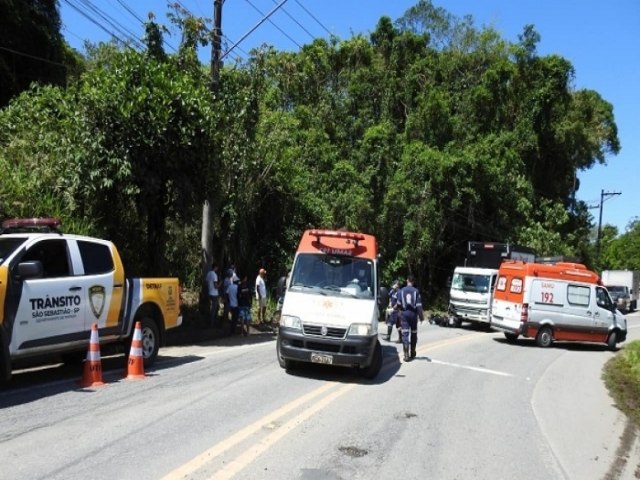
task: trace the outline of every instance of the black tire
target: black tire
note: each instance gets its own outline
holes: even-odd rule
[[[294,361],[285,358],[281,356],[280,349],[281,351],[281,338],[282,337],[278,336],[276,344],[277,356],[280,367],[286,370],[288,370],[292,369],[295,365]]]
[[[504,332],[504,335],[508,343],[512,344],[516,343],[516,342],[518,338],[518,334],[508,332]]]
[[[374,350],[373,357],[370,365],[366,367],[359,369],[360,375],[368,379],[373,379],[377,376],[381,369],[383,362],[382,350],[380,342],[376,339],[376,344]]]
[[[540,328],[536,337],[536,344],[540,347],[544,348],[548,348],[552,344],[553,340],[553,336],[551,328],[548,326],[544,326]]]
[[[142,352],[144,367],[149,367],[153,365],[157,357],[160,346],[160,336],[158,327],[154,320],[150,317],[143,317],[141,321],[142,345]],[[127,350],[127,355],[130,353]]]
[[[607,346],[610,351],[617,351],[618,333],[617,331],[612,331],[609,335],[607,341]]]

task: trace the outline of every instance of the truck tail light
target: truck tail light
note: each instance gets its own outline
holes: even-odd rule
[[[524,323],[528,322],[528,303],[525,303],[521,305],[521,311],[520,320],[523,324]]]

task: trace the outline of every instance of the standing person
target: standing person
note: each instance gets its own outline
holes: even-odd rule
[[[231,269],[227,269],[222,283],[223,307],[223,321],[226,322],[229,320],[229,315],[230,311],[229,307],[228,292],[229,287],[233,282],[232,277],[233,279],[233,272]]]
[[[414,286],[415,280],[413,275],[408,275],[407,280],[407,285],[398,292],[397,307],[401,314],[404,360],[406,362],[416,357],[417,334],[418,330],[417,320],[424,321],[424,316],[421,298],[419,291]]]
[[[251,313],[253,294],[251,287],[249,285],[248,280],[246,275],[244,275],[240,284],[238,296],[239,314],[239,318],[241,326],[241,331],[244,336],[248,336],[249,332],[249,326],[252,320]]]
[[[229,268],[231,275],[232,282],[239,282],[240,280],[236,272],[236,268],[234,264],[231,264]]]
[[[256,297],[258,304],[258,322],[263,324],[266,320],[267,292],[266,284],[264,279],[267,273],[264,268],[260,268],[258,275],[255,282],[255,289]]]
[[[391,336],[394,326],[396,326],[398,330],[399,337],[401,340],[401,330],[399,325],[400,321],[400,312],[396,308],[397,301],[397,297],[400,287],[400,280],[395,280],[389,293],[389,306],[387,310],[386,325],[387,323],[387,340],[391,342]]]
[[[239,312],[239,306],[238,299],[239,287],[238,282],[234,282],[232,281],[229,285],[227,289],[227,298],[229,307],[229,311],[231,316],[230,325],[230,331],[229,335],[234,336],[238,320]]]
[[[210,302],[210,323],[211,327],[216,328],[218,323],[219,295],[219,281],[217,272],[218,268],[217,264],[214,262],[206,276],[206,280]]]

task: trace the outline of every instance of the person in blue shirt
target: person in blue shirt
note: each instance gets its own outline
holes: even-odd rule
[[[424,321],[424,315],[421,297],[418,289],[414,286],[415,280],[413,275],[408,275],[406,286],[401,289],[398,293],[396,307],[401,316],[401,322],[403,345],[404,361],[407,362],[415,358],[416,354],[417,337],[418,327],[417,323],[418,319],[422,322]]]

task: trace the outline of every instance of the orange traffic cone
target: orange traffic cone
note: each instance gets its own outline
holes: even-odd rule
[[[142,355],[142,340],[141,321],[136,322],[131,345],[130,352],[127,364],[127,372],[126,379],[145,379],[143,356]]]
[[[82,388],[91,387],[95,387],[104,385],[102,375],[102,371],[100,353],[100,345],[99,341],[98,328],[96,322],[92,326],[89,345],[86,358],[84,364],[83,378],[79,382]]]

